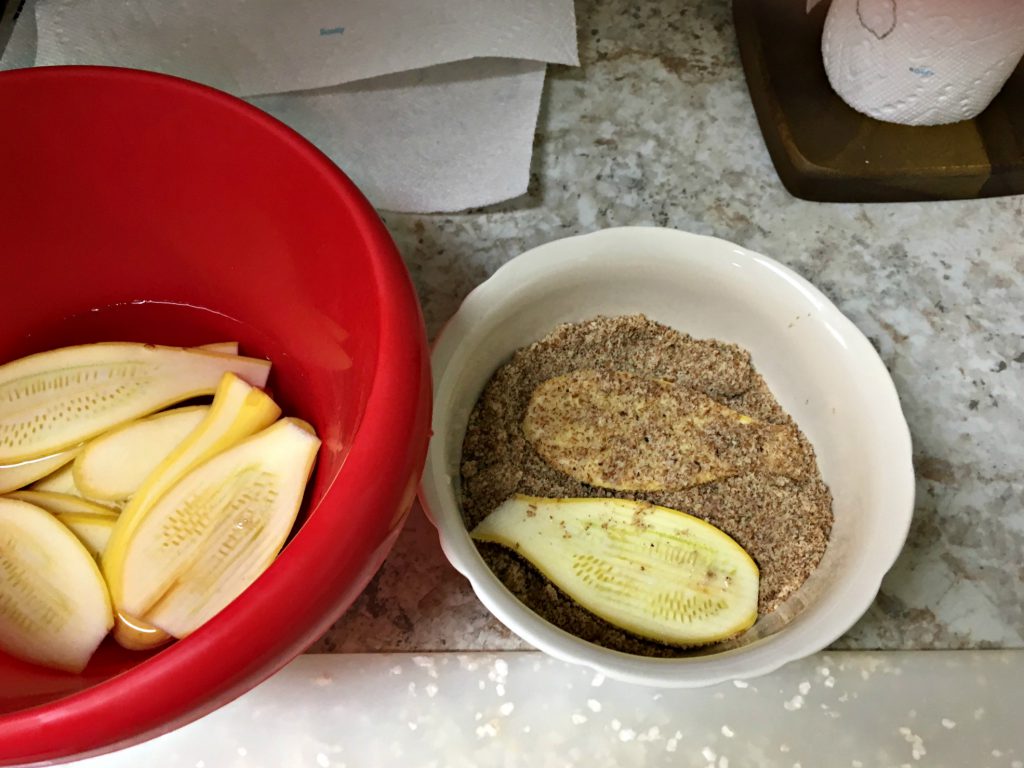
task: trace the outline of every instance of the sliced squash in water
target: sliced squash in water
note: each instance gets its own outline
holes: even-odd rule
[[[107,515],[76,513],[63,513],[56,515],[58,521],[65,525],[79,540],[91,555],[98,561],[105,550],[116,520],[116,516]]]
[[[199,424],[209,412],[209,406],[195,406],[171,409],[118,427],[91,440],[80,452],[72,466],[74,485],[90,498],[114,501],[121,501],[133,495],[152,472]]]
[[[137,616],[178,638],[185,637],[228,605],[272,563],[293,526],[320,442],[305,423],[287,418],[214,457],[188,474],[154,504],[124,543],[119,605],[126,615]]]
[[[158,628],[139,619],[128,617],[118,612],[115,616],[115,621],[112,636],[117,643],[128,650],[139,651],[150,650],[161,646],[169,642],[173,639],[169,634]]]
[[[758,568],[746,552],[724,532],[695,517],[665,507],[614,498],[553,499],[515,495],[494,510],[472,532],[473,539],[505,545],[530,562],[569,597],[590,612],[636,635],[676,646],[698,646],[729,638],[750,627],[756,621],[759,580]]]
[[[217,342],[201,345],[195,348],[220,354],[235,355],[239,355],[239,342],[234,341],[228,342]]]
[[[601,488],[629,491],[678,490],[755,470],[801,479],[810,465],[807,447],[794,426],[765,423],[728,408],[704,394],[669,381],[638,376],[626,372],[606,370],[583,370],[545,380],[532,394],[523,422],[524,434],[544,460],[554,468],[582,482]]]
[[[13,499],[0,499],[0,649],[23,660],[75,673],[81,672],[113,624],[113,615],[107,589],[94,559],[78,539],[52,515],[26,502]]]
[[[7,494],[7,498],[15,498],[35,505],[53,514],[82,514],[108,517],[116,520],[118,516],[118,511],[112,507],[100,504],[73,495],[46,491],[22,490]]]
[[[129,618],[142,618],[139,613],[125,608],[125,557],[127,545],[156,502],[173,486],[192,469],[219,453],[272,424],[280,416],[281,410],[268,395],[231,374],[225,374],[208,412],[200,423],[151,473],[123,509],[102,560],[102,566],[115,606]]]
[[[256,386],[265,386],[270,366],[268,361],[201,350],[131,343],[99,343],[59,349],[26,357],[0,366],[0,464],[11,464],[61,451],[74,446],[113,427],[193,397],[213,393],[225,372],[232,372]]]
[[[0,465],[0,494],[23,488],[37,481],[50,475],[70,463],[75,457],[80,448],[76,447],[36,459],[32,459],[9,465]]]
[[[28,490],[51,492],[80,497],[84,496],[75,485],[72,468],[72,464],[68,463],[33,483]]]

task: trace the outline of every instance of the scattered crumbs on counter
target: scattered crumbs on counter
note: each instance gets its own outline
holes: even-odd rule
[[[835,684],[835,677],[831,676],[826,677],[823,683],[825,687],[829,688],[833,688]]]
[[[605,681],[605,676],[601,673],[596,673],[591,681],[591,687],[600,687]]]
[[[498,730],[493,723],[490,722],[476,728],[476,736],[481,739],[487,737],[493,738],[498,734]]]
[[[733,680],[733,684],[736,688],[745,689],[749,687],[749,683],[744,680],[738,679]]]
[[[717,756],[714,750],[710,746],[706,746],[702,749],[701,753],[705,760],[712,763],[716,760]]]
[[[729,759],[725,756],[721,756],[718,761],[718,768],[729,768]]]
[[[413,663],[418,667],[425,670],[428,676],[432,678],[437,678],[439,674],[435,666],[434,660],[427,656],[415,656],[413,659]]]
[[[848,701],[850,697],[848,693],[844,692],[838,697],[838,701],[844,703]]]
[[[417,722],[409,721],[407,724],[409,730],[413,731],[417,730],[418,726]]]
[[[508,717],[513,711],[516,705],[512,702],[506,702],[499,706],[498,711],[501,716]]]
[[[591,698],[587,700],[586,704],[591,711],[597,713],[601,711],[602,707],[601,703],[597,700]]]
[[[506,695],[506,691],[505,686],[501,683],[497,683],[495,687],[495,692],[498,697],[503,697]]]
[[[330,759],[326,754],[322,752],[318,752],[315,759],[317,764],[321,768],[329,768],[331,763]]]
[[[400,675],[403,671],[401,665],[394,665],[390,670],[391,675]]]
[[[611,727],[613,731],[617,731],[621,729],[622,725],[618,719],[612,719],[610,723],[610,727]]]
[[[320,674],[313,678],[312,682],[315,686],[322,687],[330,686],[333,682],[333,676],[326,674]]]
[[[628,728],[626,728],[619,731],[619,739],[624,742],[634,741],[636,735],[635,731]]]
[[[783,743],[779,745],[779,751],[783,753],[788,753],[790,750],[789,744]]]
[[[866,681],[870,678],[870,672],[866,669],[861,669],[860,674],[861,678]]]
[[[905,741],[911,745],[912,753],[913,760],[920,760],[927,752],[924,746],[923,740],[919,735],[912,732],[909,727],[903,726],[897,730],[903,736]]]
[[[1002,757],[1003,754],[1001,750],[997,749],[993,749],[991,752],[991,755],[996,758]]]
[[[984,717],[985,711],[984,707],[979,707],[975,709],[973,715],[975,720],[980,720]]]
[[[241,757],[246,757],[248,753],[247,749],[243,746],[239,746],[236,751],[237,751],[237,754]]]
[[[474,721],[478,721],[482,720],[483,716],[483,712],[477,711],[474,715]]]
[[[645,733],[640,735],[639,740],[642,741],[655,741],[661,738],[660,728],[657,726],[651,726]]]
[[[956,722],[948,718],[943,718],[941,721],[942,726],[947,729],[952,729],[956,726]]]
[[[727,738],[733,738],[735,734],[733,730],[727,725],[723,725],[721,728],[721,734]]]
[[[811,687],[809,681],[802,681],[798,686],[798,690],[801,695],[806,696],[809,692]]]
[[[575,725],[581,725],[587,722],[588,718],[584,715],[579,713],[573,713],[571,716],[571,722]]]
[[[478,689],[481,690],[485,690],[486,688],[486,684],[483,680],[479,680],[478,683]]]
[[[797,694],[783,704],[784,708],[788,711],[795,711],[802,708],[804,702],[803,695]]]
[[[437,685],[433,684],[427,684],[424,689],[428,697],[434,698],[439,690]]]
[[[666,745],[665,748],[667,752],[675,752],[678,746],[678,738],[672,737],[666,741]]]

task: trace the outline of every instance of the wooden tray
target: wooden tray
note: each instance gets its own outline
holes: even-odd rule
[[[845,104],[829,85],[821,57],[821,36],[830,0],[821,1],[808,15],[804,0],[733,0],[733,15],[746,77],[758,121],[777,173],[787,190],[802,199],[836,202],[876,202],[976,198],[1024,193],[1024,61],[1016,70],[990,106],[975,119],[945,126],[914,127],[889,124],[864,116]]]

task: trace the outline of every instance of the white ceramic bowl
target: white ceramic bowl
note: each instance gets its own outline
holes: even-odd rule
[[[890,376],[867,338],[821,293],[801,277],[775,261],[722,240],[658,228],[620,228],[551,242],[515,258],[469,295],[438,338],[432,356],[434,383],[433,435],[420,492],[422,504],[439,531],[442,547],[453,565],[468,578],[481,601],[507,627],[534,646],[559,659],[584,664],[617,679],[662,686],[692,687],[763,674],[825,647],[847,630],[867,610],[904,543],[912,516],[914,488],[910,435]],[[782,406],[792,415],[815,447],[821,471],[834,496],[834,525],[824,559],[802,588],[771,615],[762,619],[731,648],[677,659],[652,659],[605,649],[564,632],[532,612],[508,591],[484,563],[467,532],[459,511],[459,468],[462,442],[472,407],[492,373],[518,348],[542,338],[559,323],[639,312],[691,335],[734,342],[746,348]]]

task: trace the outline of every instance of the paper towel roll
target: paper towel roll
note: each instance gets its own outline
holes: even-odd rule
[[[1024,2],[1020,0],[833,0],[826,19],[822,43],[824,65],[833,89],[854,109],[880,120],[911,125],[939,125],[973,118],[985,108],[1005,83],[1024,53]]]

